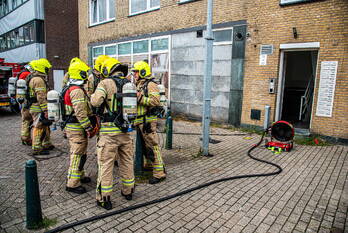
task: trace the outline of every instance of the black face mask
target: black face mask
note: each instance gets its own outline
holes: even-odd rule
[[[84,71],[80,71],[80,75],[83,80],[87,79],[87,72]]]
[[[49,72],[49,68],[47,67],[45,67],[45,74],[47,75]]]

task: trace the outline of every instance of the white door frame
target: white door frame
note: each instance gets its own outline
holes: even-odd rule
[[[278,80],[278,84],[276,102],[275,121],[277,121],[281,120],[281,115],[283,104],[283,94],[284,89],[286,64],[284,60],[285,56],[284,57],[285,52],[294,51],[306,51],[319,50],[320,46],[320,42],[310,42],[306,43],[298,43],[280,44],[280,54]],[[318,61],[317,63],[317,68],[318,66]],[[318,57],[319,59],[319,55],[318,53]],[[312,108],[314,105],[313,103]]]

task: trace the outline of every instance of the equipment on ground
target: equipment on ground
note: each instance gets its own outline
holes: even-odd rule
[[[268,131],[271,137],[271,141],[266,141],[265,146],[267,148],[279,153],[283,151],[285,151],[289,152],[293,148],[294,128],[289,122],[283,121],[278,121],[274,123],[269,127]],[[276,141],[273,140],[275,139]]]
[[[10,77],[8,81],[8,96],[10,97],[14,97],[16,94],[16,86],[17,78],[15,77]]]

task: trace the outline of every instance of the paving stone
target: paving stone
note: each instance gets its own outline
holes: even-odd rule
[[[182,232],[329,232],[334,229],[348,232],[348,203],[347,199],[348,181],[348,147],[341,145],[318,147],[296,145],[293,151],[276,156],[261,146],[253,151],[253,155],[276,163],[283,167],[283,172],[276,176],[235,180],[216,184],[192,193],[130,212],[112,216],[76,227],[65,232]],[[120,194],[118,168],[114,169],[115,187],[112,197],[115,210],[163,197],[212,180],[236,175],[269,172],[273,172],[274,168],[269,165],[262,164],[247,157],[246,153],[250,145],[257,143],[259,135],[252,135],[252,140],[245,140],[243,136],[236,136],[229,129],[212,128],[213,133],[231,134],[231,136],[211,136],[222,142],[210,145],[211,153],[218,155],[212,158],[194,157],[200,149],[200,135],[192,135],[174,134],[173,150],[162,150],[168,173],[168,180],[156,186],[137,182],[137,188],[132,201],[126,203]],[[97,172],[95,152],[95,139],[89,140],[88,157],[85,167],[87,173],[92,179],[91,183],[86,185],[88,192],[82,195],[76,195],[65,192],[66,173],[69,164],[67,140],[62,137],[62,132],[56,130],[52,135],[52,141],[57,147],[46,160],[37,160],[43,215],[58,219],[57,226],[108,212],[95,205],[95,191]],[[20,118],[15,115],[0,115],[0,129],[2,133],[0,143],[0,179],[1,184],[0,195],[0,231],[9,232],[27,232],[25,228],[24,171],[23,166],[28,159],[33,159],[29,155],[31,148],[19,144]],[[200,123],[175,121],[175,132],[201,132]]]

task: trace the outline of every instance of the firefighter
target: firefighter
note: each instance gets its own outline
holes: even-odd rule
[[[33,121],[32,117],[29,111],[29,109],[25,108],[21,108],[21,115],[22,119],[21,128],[21,140],[23,145],[26,145],[31,146],[32,144],[30,132],[31,125]],[[22,72],[18,75],[18,79],[27,80],[27,77],[29,80],[29,76],[33,71],[30,66],[29,64],[28,64],[24,66],[24,71]]]
[[[95,61],[95,63],[94,68],[91,74],[89,75],[87,83],[87,92],[90,97],[93,93],[94,93],[97,86],[100,81],[104,79],[104,77],[101,73],[101,69],[102,63],[106,60],[110,58],[109,56],[105,55],[99,55]]]
[[[135,63],[132,69],[133,74],[136,81],[137,89],[137,98],[138,102],[137,109],[137,119],[135,120],[135,124],[143,139],[145,143],[146,152],[145,153],[146,160],[152,162],[153,176],[149,180],[149,184],[155,184],[163,181],[166,177],[165,169],[160,150],[159,143],[159,138],[156,131],[157,125],[157,112],[159,108],[160,104],[160,96],[159,89],[157,85],[154,81],[154,79],[151,75],[151,71],[147,62],[140,61]]]
[[[81,194],[85,193],[86,189],[80,183],[88,183],[92,180],[89,177],[85,176],[84,167],[87,157],[88,136],[90,138],[94,136],[96,132],[91,122],[92,118],[92,114],[86,91],[84,89],[84,85],[86,82],[89,68],[82,60],[78,60],[71,63],[68,70],[69,74],[69,81],[63,90],[62,95],[64,99],[64,106],[65,112],[62,113],[65,126],[65,130],[70,146],[70,164],[68,172],[68,179],[66,187],[66,191]]]
[[[128,66],[122,64],[114,58],[110,58],[102,64],[102,74],[105,79],[100,82],[97,87],[95,92],[91,97],[91,104],[95,107],[103,107],[104,113],[101,117],[102,121],[97,146],[98,172],[97,188],[96,193],[97,205],[109,210],[113,207],[110,198],[113,187],[113,174],[114,162],[118,160],[121,183],[121,194],[127,200],[132,200],[132,194],[134,190],[134,164],[133,141],[129,132],[127,132],[128,129],[120,125],[123,121],[122,114],[122,99],[118,98],[116,94],[120,93],[124,84],[130,81],[125,78],[128,72]],[[134,86],[134,95],[136,91]]]
[[[48,90],[47,77],[51,65],[47,59],[42,58],[42,59],[32,61],[29,63],[30,67],[34,70],[31,76],[28,80],[28,90],[27,103],[26,107],[28,108],[33,120],[32,143],[33,155],[38,155],[40,154],[45,155],[49,154],[49,150],[55,149],[54,148],[50,141],[50,131],[49,127],[51,123],[47,118],[47,94]]]
[[[66,72],[63,78],[62,83],[62,88],[64,88],[67,84],[68,83],[70,78],[69,73],[70,72]],[[79,58],[75,57],[76,58],[72,58],[70,62],[70,66],[73,62],[77,61],[81,61]]]

